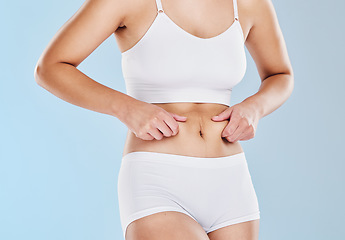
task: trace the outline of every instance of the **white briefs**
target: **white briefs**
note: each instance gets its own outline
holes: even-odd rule
[[[121,222],[124,238],[128,225],[133,221],[148,215],[164,211],[178,211],[186,214],[199,223],[207,233],[222,227],[242,222],[259,219],[260,215],[258,200],[252,182],[244,152],[224,157],[212,158],[195,157],[163,153],[138,151],[129,153],[123,157],[118,177],[118,197]]]

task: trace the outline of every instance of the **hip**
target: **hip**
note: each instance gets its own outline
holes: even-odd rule
[[[244,152],[224,157],[213,158],[193,157],[179,155],[149,152],[134,152],[123,156],[118,179],[118,191],[121,219],[124,231],[124,233],[129,223],[139,218],[159,211],[176,210],[187,213],[200,223],[206,231],[210,231],[219,228],[220,224],[231,221],[233,223],[242,221],[242,218],[259,218],[259,208],[258,201],[251,178],[246,158]],[[192,190],[194,194],[190,194]]]

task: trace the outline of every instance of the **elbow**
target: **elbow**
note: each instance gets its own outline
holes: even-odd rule
[[[42,70],[42,66],[38,63],[37,63],[34,69],[34,78],[37,84],[41,86],[42,80],[41,74]]]
[[[292,68],[291,67],[288,73],[289,78],[290,94],[288,95],[291,95],[293,91],[294,87],[294,73]]]
[[[47,81],[49,81],[54,74],[55,76],[56,70],[61,64],[65,65],[67,64],[76,67],[76,66],[67,62],[56,62],[39,60],[36,64],[34,70],[34,78],[37,84],[42,87],[46,85]]]
[[[286,90],[289,96],[292,94],[294,87],[294,73],[292,67],[288,68],[287,70],[280,73],[278,73],[284,75],[285,85]]]
[[[292,67],[291,67],[287,69],[286,70],[279,73],[282,77],[281,79],[284,79],[284,88],[286,92],[286,93],[289,97],[292,93],[294,88],[294,73]]]
[[[47,75],[45,74],[48,70],[47,69],[47,64],[45,64],[41,61],[38,61],[35,66],[34,71],[34,78],[36,82],[39,86],[43,86],[43,84],[45,80],[44,75]]]
[[[47,85],[47,82],[52,75],[52,70],[54,69],[55,65],[53,64],[41,62],[39,60],[36,65],[34,69],[34,78],[36,82],[39,86],[44,87]]]

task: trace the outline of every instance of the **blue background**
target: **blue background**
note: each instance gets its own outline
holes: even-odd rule
[[[34,0],[30,1],[2,1],[0,7],[1,40],[0,122],[0,239],[55,240],[122,239],[117,196],[117,180],[127,127],[116,118],[72,105],[58,98],[36,84],[34,77],[34,67],[43,50],[62,24],[70,18],[84,1],[52,1]],[[316,240],[333,239],[342,239],[345,234],[344,221],[345,214],[344,171],[344,110],[345,90],[344,63],[345,49],[344,16],[345,2],[340,0],[318,1],[305,0],[277,1],[274,4],[285,39],[295,74],[295,88],[290,98],[276,111],[260,120],[255,139],[241,142],[246,154],[254,185],[256,189],[261,212],[260,239],[271,240],[312,239]],[[125,86],[121,70],[121,56],[113,34],[95,50],[78,68],[94,80],[112,88],[125,93]],[[233,89],[232,104],[238,103],[259,89],[260,80],[254,63],[247,50],[248,67],[244,80]]]

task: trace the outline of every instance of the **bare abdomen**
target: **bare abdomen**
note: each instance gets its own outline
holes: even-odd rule
[[[243,150],[239,142],[232,143],[221,137],[221,133],[228,123],[230,121],[226,120],[220,122],[216,122],[211,119],[213,116],[218,114],[227,108],[226,105],[211,103],[167,103],[163,104],[154,104],[165,109],[166,111],[188,117],[185,122],[176,121],[179,125],[179,132],[174,136],[168,137],[164,137],[160,140],[143,140],[135,136],[135,134],[129,130],[128,131],[123,156],[130,152],[141,151],[156,152],[198,157],[220,157],[227,156],[243,152]]]

